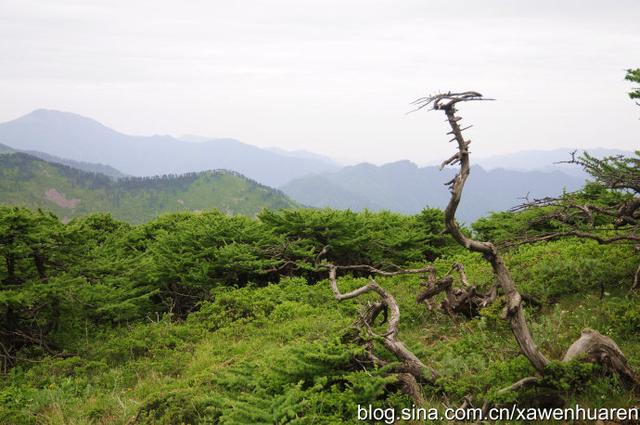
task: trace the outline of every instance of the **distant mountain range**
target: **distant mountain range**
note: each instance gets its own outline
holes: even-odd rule
[[[105,175],[80,170],[64,165],[45,161],[28,154],[19,152],[0,154],[0,204],[18,205],[34,208],[41,208],[52,211],[65,221],[92,212],[109,212],[116,218],[134,223],[146,222],[162,213],[216,208],[230,214],[254,215],[263,208],[275,209],[293,207],[298,205],[278,191],[262,185],[234,172],[221,170],[192,173],[176,176],[146,177],[126,177],[115,180]],[[1,152],[7,149],[0,147]]]
[[[365,163],[343,167],[331,158],[306,151],[288,151],[276,148],[263,149],[234,140],[187,135],[176,138],[169,136],[129,136],[110,129],[95,120],[71,113],[41,109],[14,120],[0,124],[0,152],[23,152],[49,162],[66,165],[87,172],[104,174],[114,180],[130,176],[146,176],[190,173],[189,177],[179,176],[163,180],[173,187],[173,179],[212,186],[211,192],[201,193],[202,199],[189,198],[182,192],[170,196],[160,188],[158,204],[151,201],[149,215],[140,212],[130,215],[119,212],[120,217],[135,221],[168,210],[218,207],[228,211],[253,214],[261,207],[287,206],[297,203],[309,206],[359,210],[365,209],[376,210],[386,209],[410,214],[418,212],[426,206],[443,208],[450,197],[444,183],[453,177],[454,169],[439,170],[436,166],[419,167],[409,161],[401,161],[378,166]],[[578,166],[554,163],[569,160],[573,148],[560,148],[550,151],[532,150],[474,160],[474,166],[464,194],[458,217],[468,223],[492,211],[500,211],[516,205],[528,194],[530,198],[559,195],[563,190],[576,190],[583,185],[587,176]],[[129,183],[98,184],[104,201],[94,202],[87,192],[76,195],[70,192],[64,195],[86,200],[71,208],[58,206],[56,212],[69,216],[91,210],[119,211],[127,206],[121,203],[117,208],[110,204]],[[8,203],[30,197],[29,205],[46,206],[52,202],[42,204],[44,178],[38,174],[39,182],[34,188],[24,186],[24,182],[14,182],[26,192],[19,196],[12,192],[9,183],[4,182],[0,203]],[[606,149],[589,149],[590,153],[598,157],[630,153],[625,151]],[[248,199],[232,192],[236,189],[251,194],[262,192],[274,194],[262,199],[252,195]],[[217,172],[198,175],[192,173],[211,169],[228,169],[240,174]],[[243,176],[269,186],[278,187],[290,198],[247,179]],[[231,185],[223,198],[211,195],[221,193],[223,183]],[[76,184],[64,186],[68,190],[83,186]],[[181,190],[191,193],[193,188],[182,185]],[[56,173],[69,174],[56,167]],[[138,202],[136,195],[132,195],[131,202]],[[237,205],[229,200],[241,199]],[[32,169],[34,163],[24,160]],[[91,181],[103,181],[97,176]],[[185,203],[176,206],[179,199]],[[125,178],[130,183],[136,179]],[[51,187],[61,193],[61,188]]]
[[[296,179],[280,187],[283,192],[298,202],[315,207],[349,208],[355,210],[369,209],[374,210],[388,209],[409,214],[417,213],[426,206],[444,208],[449,200],[449,190],[444,184],[454,176],[456,170],[446,169],[440,171],[438,167],[420,167],[409,161],[402,161],[379,166],[368,164],[362,164],[346,167],[337,172],[319,174]],[[521,198],[528,195],[532,198],[557,195],[564,189],[571,191],[583,187],[584,179],[559,172],[528,171],[524,172],[501,169],[487,171],[478,166],[473,166],[464,192],[458,216],[463,221],[469,223],[492,211],[504,210],[523,202]]]
[[[271,186],[281,185],[295,178],[314,173],[338,170],[338,166],[322,159],[305,156],[286,155],[239,142],[233,139],[215,139],[198,143],[192,143],[169,136],[130,136],[115,131],[92,119],[71,113],[40,109],[14,120],[0,124],[0,142],[14,149],[36,151],[76,161],[107,164],[128,175],[137,176],[147,176],[167,174],[177,174],[222,168],[236,171],[261,183]]]
[[[593,156],[600,158],[607,156],[621,155],[628,156],[633,152],[614,149],[596,148],[588,149],[568,148],[559,148],[552,150],[528,150],[507,154],[475,159],[475,163],[488,170],[500,168],[519,171],[560,171],[564,173],[584,178],[587,176],[581,167],[571,164],[563,163],[571,159],[571,153],[575,151],[578,156],[586,152]]]

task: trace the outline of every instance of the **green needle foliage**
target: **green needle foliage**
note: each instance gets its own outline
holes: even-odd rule
[[[257,218],[229,216],[216,211],[172,213],[142,225],[130,225],[105,214],[94,214],[63,224],[50,213],[4,206],[0,210],[0,335],[3,378],[0,384],[0,422],[22,424],[47,423],[251,424],[258,423],[356,423],[357,405],[400,409],[412,405],[394,376],[368,363],[362,347],[354,342],[352,324],[371,295],[357,301],[335,302],[324,272],[315,269],[316,254],[327,245],[329,258],[343,264],[364,263],[390,269],[431,263],[443,274],[456,262],[462,262],[472,283],[484,290],[493,284],[491,271],[479,256],[461,250],[441,233],[442,212],[428,209],[415,217],[384,213],[302,210],[263,211]],[[599,245],[593,240],[568,239],[522,246],[509,252],[505,259],[522,291],[538,298],[546,307],[529,310],[534,331],[545,351],[560,356],[585,326],[617,339],[635,367],[640,363],[637,299],[626,294],[636,266],[632,245]],[[397,298],[401,311],[401,338],[414,353],[444,373],[434,387],[424,386],[428,404],[442,409],[442,392],[457,404],[469,393],[487,401],[528,403],[536,394],[503,394],[496,391],[532,373],[529,364],[519,353],[509,330],[500,318],[501,302],[471,321],[452,318],[415,302],[421,276],[398,276],[377,281]],[[632,405],[638,400],[614,379],[604,379],[584,369],[559,369],[553,376],[563,398],[594,406]],[[364,285],[366,276],[356,273],[338,279],[344,291]],[[394,360],[375,342],[379,357]]]
[[[625,79],[628,81],[636,83],[640,83],[640,68],[636,69],[631,69],[627,70],[627,75],[626,73]],[[629,91],[629,97],[633,99],[637,99],[640,98],[640,87],[634,87],[630,93]]]

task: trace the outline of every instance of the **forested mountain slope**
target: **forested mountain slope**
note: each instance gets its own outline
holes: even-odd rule
[[[234,172],[218,170],[180,175],[145,178],[124,178],[114,181],[105,175],[86,172],[63,165],[47,162],[24,153],[0,154],[0,204],[26,206],[32,208],[43,208],[54,212],[64,220],[94,212],[110,212],[115,217],[133,223],[148,221],[160,214],[168,212],[201,210],[215,208],[230,214],[254,215],[263,208],[280,209],[297,205],[280,192],[252,181]]]

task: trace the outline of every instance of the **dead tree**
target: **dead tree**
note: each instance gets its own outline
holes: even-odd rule
[[[370,292],[377,294],[380,300],[369,305],[357,322],[359,328],[365,331],[369,335],[365,345],[369,359],[376,367],[386,366],[388,363],[376,355],[373,348],[373,339],[378,339],[387,350],[395,356],[399,363],[398,367],[394,367],[390,370],[396,374],[403,387],[403,391],[411,397],[418,406],[424,403],[420,383],[427,383],[434,384],[439,374],[436,370],[426,365],[398,339],[400,319],[400,309],[395,297],[372,279],[366,285],[346,293],[342,293],[338,287],[337,276],[337,270],[358,270],[384,276],[393,276],[407,274],[417,274],[430,273],[432,268],[405,270],[401,269],[393,272],[383,271],[367,265],[338,266],[331,264],[326,264],[321,267],[328,269],[330,286],[336,300],[341,301],[352,299]],[[384,311],[386,318],[386,333],[378,334],[373,330],[375,320]]]
[[[475,285],[470,284],[464,270],[464,266],[460,263],[455,263],[450,270],[454,270],[459,273],[463,288],[453,288],[453,277],[448,273],[437,280],[433,275],[428,282],[424,284],[425,288],[417,295],[416,300],[419,304],[424,302],[431,311],[433,307],[430,300],[440,293],[444,292],[445,297],[440,306],[442,310],[452,317],[456,314],[462,315],[470,319],[479,315],[481,309],[486,307],[491,304],[496,300],[498,295],[497,286],[493,286],[486,292],[480,292]]]
[[[455,177],[447,183],[450,188],[451,196],[445,211],[445,224],[447,230],[459,244],[471,251],[480,253],[490,263],[495,277],[506,298],[506,304],[502,317],[507,320],[522,353],[537,371],[538,375],[527,380],[527,385],[538,380],[543,375],[550,362],[538,347],[529,329],[524,311],[523,300],[496,246],[492,242],[474,240],[463,233],[455,218],[456,211],[460,202],[465,183],[470,172],[469,146],[471,141],[464,138],[463,131],[471,127],[461,128],[460,123],[462,118],[457,115],[456,105],[462,102],[486,100],[480,93],[470,91],[459,93],[446,93],[425,97],[415,101],[418,110],[427,107],[444,112],[451,130],[448,134],[454,137],[449,141],[457,143],[457,152],[442,163],[442,167],[458,164],[459,170]],[[614,341],[600,334],[596,330],[585,329],[580,339],[571,346],[563,360],[579,359],[599,364],[607,371],[619,374],[624,380],[636,388],[640,383],[638,377],[628,366],[627,360]]]

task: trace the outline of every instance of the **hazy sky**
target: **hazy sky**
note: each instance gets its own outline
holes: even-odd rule
[[[412,99],[439,90],[476,90],[499,101],[463,106],[465,123],[474,123],[472,152],[478,156],[535,148],[542,149],[566,146],[640,148],[640,108],[625,96],[631,85],[623,80],[625,68],[640,67],[640,0],[522,1],[482,1],[268,0],[145,1],[127,0],[0,0],[0,121],[10,120],[38,108],[58,109],[90,116],[110,127],[129,134],[192,134],[235,138],[254,145],[298,149],[379,163],[406,158],[424,164],[450,155],[443,115],[434,112],[405,115]]]

